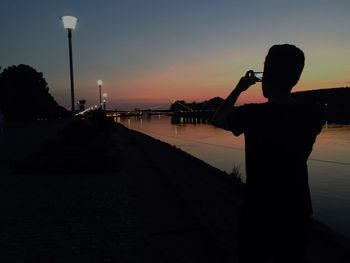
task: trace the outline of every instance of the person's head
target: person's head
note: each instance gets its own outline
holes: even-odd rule
[[[304,63],[305,59],[303,51],[293,45],[287,44],[283,44],[281,45],[275,45],[270,48],[268,53],[265,59],[264,68],[264,72],[262,81],[263,95],[269,99],[275,96],[285,96],[290,94],[291,90],[297,83],[304,67]]]

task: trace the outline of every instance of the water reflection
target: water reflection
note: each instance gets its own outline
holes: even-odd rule
[[[172,116],[171,119],[171,124],[208,124],[209,122],[209,118],[205,117],[194,117],[176,116]]]
[[[120,123],[121,121],[121,117],[113,117],[113,121],[117,123]]]
[[[176,138],[178,133],[177,130],[178,126],[176,125],[174,125],[174,137]]]

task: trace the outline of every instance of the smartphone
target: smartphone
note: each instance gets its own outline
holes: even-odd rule
[[[263,72],[254,72],[255,79],[256,77],[260,83],[261,82],[263,77]]]

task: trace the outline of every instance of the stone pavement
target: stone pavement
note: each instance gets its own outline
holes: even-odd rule
[[[119,132],[109,140],[118,153],[114,161],[116,166],[122,167],[113,172],[101,174],[97,173],[76,174],[70,173],[3,173],[0,177],[0,206],[1,210],[0,223],[0,262],[170,262],[230,262],[226,252],[199,219],[160,170],[149,159],[134,139],[124,132]],[[6,155],[2,154],[1,164],[4,164]]]

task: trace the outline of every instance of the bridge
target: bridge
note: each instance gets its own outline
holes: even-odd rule
[[[115,118],[132,117],[148,117],[154,115],[163,115],[172,116],[172,123],[208,123],[215,111],[214,109],[195,109],[188,105],[180,101],[174,101],[171,108],[176,105],[175,109],[169,110],[162,110],[156,109],[165,106],[163,105],[157,106],[145,109],[137,108],[129,111],[125,110],[105,110],[107,117]],[[76,114],[76,116],[82,116],[87,113],[96,110],[100,108],[98,106],[94,106]]]
[[[116,111],[107,110],[106,113],[107,117],[127,117],[138,116],[142,117],[142,116],[161,115],[173,115],[173,112],[168,110],[159,110],[155,111],[149,110],[142,110],[126,111],[122,111],[114,110]]]
[[[173,113],[172,111],[168,110],[153,110],[164,106],[165,105],[157,105],[159,106],[151,107],[146,109],[136,108],[133,110],[104,110],[106,113],[107,117],[122,117],[139,116],[160,115],[160,114],[167,115],[172,115]],[[88,113],[99,109],[103,109],[103,104],[102,102],[100,106],[96,105],[92,106],[80,112],[75,114],[75,116],[83,116]]]

